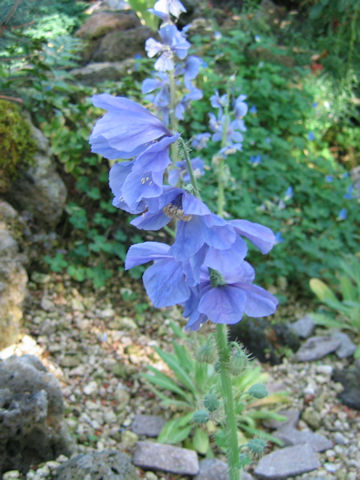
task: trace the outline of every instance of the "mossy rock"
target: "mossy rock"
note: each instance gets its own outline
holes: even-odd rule
[[[4,193],[8,190],[12,180],[16,177],[19,171],[35,163],[34,156],[37,150],[37,145],[31,133],[30,126],[26,120],[20,108],[12,102],[0,100],[0,193]]]

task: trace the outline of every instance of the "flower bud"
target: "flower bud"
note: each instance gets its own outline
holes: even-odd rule
[[[265,385],[263,384],[254,384],[248,389],[247,393],[254,397],[255,398],[260,399],[265,398],[268,394],[268,392]]]
[[[194,413],[193,418],[194,421],[201,424],[205,424],[209,419],[209,411],[207,410],[198,410],[198,411]]]
[[[219,400],[216,394],[211,392],[208,392],[205,396],[203,401],[204,405],[209,411],[210,412],[217,410],[220,404]]]
[[[261,438],[257,437],[256,437],[252,439],[247,443],[247,446],[251,453],[258,456],[258,455],[262,455],[265,449],[266,445],[266,441]]]
[[[201,345],[197,352],[196,357],[196,359],[200,362],[211,364],[215,362],[217,355],[216,349],[214,343],[212,339],[208,339],[203,345]]]
[[[231,354],[229,369],[230,367],[230,373],[235,376],[237,376],[241,374],[245,371],[249,364],[249,360],[248,356],[244,350],[242,349],[240,345],[234,344],[234,347]]]

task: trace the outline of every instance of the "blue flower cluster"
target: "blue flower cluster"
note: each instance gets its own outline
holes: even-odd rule
[[[93,96],[93,104],[108,111],[97,121],[90,137],[92,151],[112,160],[121,158],[125,161],[115,163],[110,170],[109,179],[110,187],[114,195],[113,205],[137,216],[130,222],[138,229],[158,231],[172,221],[176,221],[176,236],[172,245],[158,242],[146,242],[131,246],[127,254],[125,265],[126,269],[150,262],[154,263],[144,272],[143,279],[146,292],[156,307],[166,307],[178,304],[184,308],[183,314],[188,320],[186,328],[197,331],[206,320],[216,323],[231,324],[239,322],[244,314],[254,318],[273,314],[278,303],[275,297],[262,288],[254,284],[255,271],[245,259],[248,249],[245,239],[249,240],[264,254],[270,251],[276,241],[273,232],[267,227],[245,220],[226,220],[213,213],[202,200],[178,185],[181,179],[186,182],[194,170],[203,173],[203,161],[199,158],[171,161],[170,150],[181,135],[169,131],[169,127],[142,106],[124,97],[113,97],[107,93]],[[160,29],[161,43],[151,39],[146,43],[150,56],[160,54],[156,67],[162,77],[167,69],[171,69],[174,56],[184,60],[189,44],[169,21],[170,15],[175,16],[185,10],[179,0],[165,1],[161,0],[154,5],[154,12],[167,23]],[[212,105],[218,109],[218,116],[210,119],[213,140],[223,139],[226,133],[226,148],[241,149],[242,136],[239,130],[245,130],[242,119],[247,110],[244,96],[240,96],[235,102],[236,119],[232,122],[227,121],[223,109],[228,99],[217,94],[211,98]],[[199,144],[209,138],[209,133],[198,139]]]

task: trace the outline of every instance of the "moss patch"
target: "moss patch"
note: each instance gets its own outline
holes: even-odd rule
[[[0,101],[0,194],[7,191],[11,182],[16,176],[20,170],[34,163],[34,156],[37,150],[36,142],[32,136],[30,127],[24,118],[20,108],[16,105],[7,101]]]

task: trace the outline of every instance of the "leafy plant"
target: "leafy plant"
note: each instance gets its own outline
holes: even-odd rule
[[[355,255],[341,260],[338,263],[338,269],[335,275],[336,281],[336,287],[332,288],[319,279],[315,278],[310,280],[310,287],[320,302],[324,304],[331,311],[320,311],[316,313],[312,313],[311,316],[318,324],[331,328],[350,330],[359,340],[360,336],[360,264],[359,260]],[[355,353],[355,358],[360,358],[360,343]]]
[[[181,329],[172,322],[171,327],[178,340],[172,342],[174,352],[170,353],[155,347],[156,352],[172,373],[167,374],[152,366],[148,366],[149,373],[142,374],[148,383],[150,389],[161,399],[163,405],[176,411],[177,415],[166,423],[158,438],[160,442],[174,444],[184,442],[186,447],[194,449],[204,455],[211,455],[211,446],[210,437],[214,435],[216,444],[221,448],[225,448],[225,434],[222,430],[223,416],[220,400],[218,378],[216,374],[216,364],[210,363],[214,358],[214,347],[211,340],[198,337],[195,344],[191,342]],[[236,375],[232,376],[232,381],[238,421],[238,432],[242,445],[246,444],[248,435],[255,435],[279,444],[277,439],[259,429],[257,424],[260,420],[273,418],[280,419],[284,418],[271,409],[266,408],[288,401],[285,395],[279,394],[267,395],[265,387],[261,385],[267,378],[266,374],[261,372],[261,367],[246,368],[248,358],[240,357],[240,366],[236,355],[237,349],[234,345],[235,359],[234,367]],[[266,394],[258,394],[261,390]],[[197,350],[197,355],[192,354]]]

